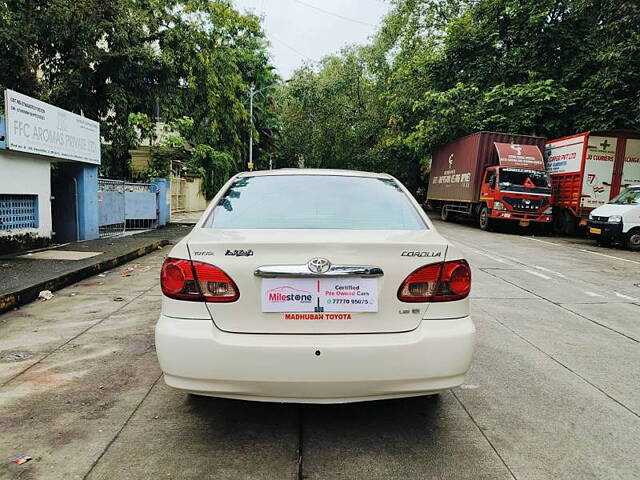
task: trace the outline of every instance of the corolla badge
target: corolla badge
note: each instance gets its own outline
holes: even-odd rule
[[[330,261],[325,258],[316,257],[312,259],[308,262],[308,267],[311,272],[316,273],[325,273],[330,270],[331,265]]]

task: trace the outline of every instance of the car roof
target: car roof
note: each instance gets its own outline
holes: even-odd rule
[[[243,172],[237,175],[242,178],[246,177],[267,176],[298,175],[320,175],[364,177],[373,178],[378,178],[393,179],[391,175],[384,173],[377,173],[351,170],[333,169],[290,168],[282,168],[284,169],[265,170],[261,170],[250,172]]]

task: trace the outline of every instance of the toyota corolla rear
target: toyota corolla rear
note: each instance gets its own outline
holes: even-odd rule
[[[424,213],[402,184],[388,175],[322,170],[281,171],[238,174],[222,189],[193,231],[172,249],[160,272],[163,295],[162,312],[156,328],[156,348],[167,385],[195,394],[268,401],[332,403],[432,394],[461,384],[470,365],[476,332],[469,316],[470,268],[458,251],[435,231]]]

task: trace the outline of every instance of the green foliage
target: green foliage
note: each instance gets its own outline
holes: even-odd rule
[[[477,130],[495,130],[553,138],[581,131],[620,128],[640,129],[640,3],[627,0],[392,0],[392,8],[370,46],[346,49],[339,55],[326,58],[315,68],[306,67],[296,71],[291,82],[280,92],[282,107],[280,114],[281,130],[279,164],[295,165],[301,155],[307,166],[355,168],[390,172],[408,184],[415,192],[421,184],[419,171],[428,172],[431,148]]]
[[[227,152],[218,151],[207,145],[201,144],[194,148],[191,158],[187,161],[186,166],[188,172],[198,174],[203,177],[203,187],[205,196],[208,200],[211,199],[230,177],[234,171],[235,163],[232,155]]]
[[[156,137],[156,127],[154,122],[152,122],[148,115],[144,113],[130,113],[128,117],[128,126],[134,129],[134,131],[138,139],[135,146],[137,146],[145,140],[148,140],[152,145]]]

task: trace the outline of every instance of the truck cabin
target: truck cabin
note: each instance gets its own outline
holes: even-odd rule
[[[541,170],[534,170],[506,167],[495,166],[490,167],[486,170],[483,185],[490,193],[496,191],[514,193],[551,195],[551,185],[548,173]]]

